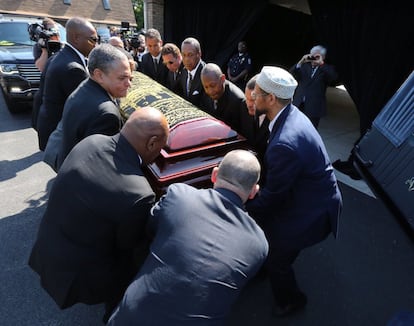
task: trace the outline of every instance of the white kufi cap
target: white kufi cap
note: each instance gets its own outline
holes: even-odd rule
[[[273,66],[264,66],[258,76],[256,82],[261,89],[265,92],[274,94],[277,97],[283,99],[291,99],[297,86],[297,82],[293,76],[287,71],[281,68]]]

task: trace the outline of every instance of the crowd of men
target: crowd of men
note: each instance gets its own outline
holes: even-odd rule
[[[305,307],[307,298],[297,285],[292,265],[302,249],[322,241],[332,232],[336,236],[342,203],[341,195],[324,144],[311,120],[292,103],[298,82],[289,72],[279,67],[264,66],[260,73],[247,80],[248,66],[229,69],[228,77],[217,64],[203,62],[200,41],[190,36],[179,45],[164,43],[157,29],[148,29],[145,34],[145,53],[138,59],[135,53],[129,53],[121,39],[112,36],[108,44],[97,45],[98,37],[92,23],[76,16],[66,23],[67,42],[61,50],[48,59],[42,77],[41,99],[34,125],[39,135],[39,148],[45,151],[45,160],[57,173],[29,260],[29,265],[39,274],[42,286],[62,309],[78,303],[92,304],[105,303],[103,322],[112,325],[223,325],[233,304],[245,285],[261,270],[268,275],[274,296],[273,311],[274,316],[287,316]],[[211,174],[213,189],[197,189],[184,184],[172,184],[158,202],[141,167],[155,160],[167,142],[169,131],[168,121],[159,110],[147,106],[135,111],[124,124],[119,112],[119,101],[126,96],[134,70],[139,70],[245,136],[258,155],[241,149],[229,152]],[[311,53],[319,59],[305,58],[294,68],[321,63],[323,53]],[[246,58],[246,44],[241,43],[237,62],[251,64]],[[244,90],[230,80],[245,84]]]

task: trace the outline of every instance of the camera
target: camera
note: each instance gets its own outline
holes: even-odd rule
[[[50,40],[51,37],[59,35],[59,31],[57,29],[53,28],[47,29],[42,25],[38,23],[33,23],[28,26],[28,32],[31,40],[35,42],[39,42],[39,39],[43,39],[45,44],[44,46],[47,50],[49,54],[49,56],[54,53],[55,53],[60,50],[62,44],[58,41]]]
[[[44,26],[38,23],[34,23],[29,25],[28,29],[29,35],[31,40],[36,42],[40,39],[44,39],[46,43],[52,36],[56,36],[60,34],[59,33],[57,29],[53,28],[49,29],[45,29]]]
[[[134,35],[130,40],[130,44],[132,48],[137,49],[141,47],[142,45],[141,41],[140,40],[137,35]]]
[[[312,61],[317,60],[320,58],[317,56],[313,56],[311,55],[307,57],[307,59]]]

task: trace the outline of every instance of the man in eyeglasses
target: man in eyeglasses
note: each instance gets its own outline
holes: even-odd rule
[[[97,32],[92,24],[84,18],[74,17],[69,20],[66,24],[67,41],[65,47],[54,56],[53,59],[48,61],[45,72],[45,83],[43,93],[43,101],[38,114],[37,123],[37,127],[39,142],[39,149],[44,150],[50,135],[55,129],[62,116],[64,104],[67,98],[88,75],[87,66],[87,57],[96,44],[98,40]]]
[[[181,77],[184,67],[182,60],[182,56],[179,48],[175,44],[171,43],[166,43],[163,47],[161,51],[161,57],[162,55],[163,64],[169,69],[166,85],[169,89],[178,94],[179,94],[179,88],[180,86],[179,81]]]
[[[309,119],[296,107],[292,104],[292,99],[298,83],[289,72],[279,67],[264,66],[257,77],[253,95],[255,108],[258,114],[265,114],[269,122],[269,134],[268,143],[264,156],[264,175],[260,193],[253,199],[246,203],[246,209],[261,225],[269,242],[269,255],[265,266],[269,276],[274,302],[273,315],[277,317],[288,316],[304,308],[308,300],[297,284],[293,264],[303,249],[323,241],[330,233],[337,234],[340,213],[342,205],[342,197],[324,143]]]

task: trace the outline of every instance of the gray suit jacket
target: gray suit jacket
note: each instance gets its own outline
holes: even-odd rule
[[[232,305],[249,279],[257,272],[267,256],[268,246],[262,231],[243,209],[241,199],[234,193],[224,189],[205,189],[199,190],[184,184],[173,184],[168,188],[167,193],[153,209],[150,221],[155,237],[151,245],[150,253],[140,271],[128,288],[123,299],[111,318],[108,325],[137,325],[161,325],[177,326],[190,325],[223,325]]]

